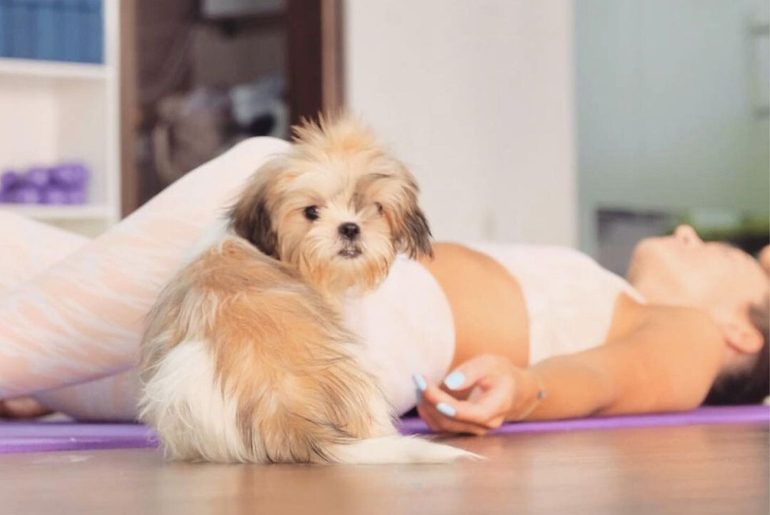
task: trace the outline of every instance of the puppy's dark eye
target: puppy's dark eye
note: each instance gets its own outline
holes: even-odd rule
[[[309,206],[305,208],[304,209],[303,213],[306,219],[310,221],[314,221],[318,219],[319,218],[318,207],[316,206]]]
[[[378,202],[375,202],[375,206],[377,210],[378,214],[382,215],[384,211],[383,205]]]

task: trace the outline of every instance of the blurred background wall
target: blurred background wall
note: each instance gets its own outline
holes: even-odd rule
[[[401,0],[384,2],[348,0],[345,4],[346,100],[352,109],[362,114],[411,168],[421,182],[425,207],[437,237],[455,239],[495,239],[572,245],[577,242],[573,101],[572,3],[567,1],[489,0],[470,2],[463,0]]]
[[[767,218],[769,201],[767,79],[768,3],[764,0],[612,0],[576,0],[575,5],[575,52],[577,127],[580,245],[591,253],[602,253],[602,235],[612,238],[612,228],[602,231],[597,214],[600,210],[625,214],[628,223],[617,228],[630,241],[672,218],[686,217],[708,230],[712,227],[740,226],[742,218]],[[623,251],[616,257],[606,244],[604,258],[624,261]],[[611,227],[613,216],[604,217]]]
[[[423,185],[426,207],[438,238],[487,239],[578,246],[621,274],[636,240],[666,232],[679,222],[691,222],[708,237],[728,239],[752,251],[767,242],[770,171],[768,167],[768,4],[762,0],[648,0],[586,0],[542,2],[487,0],[477,2],[426,0],[384,2],[346,1],[344,39],[346,104],[364,115],[413,169]]]
[[[768,5],[766,0],[81,0],[0,0],[0,207],[88,234],[97,234],[181,176],[246,137],[265,135],[288,137],[290,123],[344,106],[361,115],[417,175],[423,190],[423,203],[438,239],[504,241],[578,246],[621,274],[636,240],[667,232],[677,223],[690,222],[709,239],[726,239],[752,252],[768,242],[770,203]],[[54,182],[78,170],[90,172],[88,181],[62,185]]]

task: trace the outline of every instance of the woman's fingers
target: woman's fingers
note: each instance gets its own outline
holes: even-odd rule
[[[482,355],[465,362],[447,376],[440,387],[419,375],[413,376],[418,392],[418,413],[433,431],[443,431],[459,433],[484,434],[490,430],[498,427],[504,422],[506,414],[510,411],[515,395],[515,381],[510,362],[502,356]]]
[[[494,358],[488,355],[481,355],[463,363],[446,376],[442,384],[449,390],[456,391],[468,390],[490,373],[494,371],[496,364]]]
[[[465,401],[459,400],[431,383],[426,383],[426,387],[422,394],[425,402],[433,406],[440,416],[449,420],[463,422],[487,428],[497,427],[501,424],[505,414],[510,406],[513,392],[513,380],[506,375],[487,379],[485,388],[477,399]]]
[[[486,427],[470,423],[455,420],[442,414],[432,405],[428,403],[423,403],[417,408],[420,416],[426,423],[432,432],[441,432],[462,433],[478,435],[483,435],[490,430]]]
[[[433,432],[442,432],[465,433],[480,435],[485,434],[488,430],[485,426],[473,423],[456,420],[451,416],[453,407],[452,409],[447,403],[438,403],[438,406],[430,402],[425,396],[428,388],[438,389],[433,383],[429,384],[423,377],[415,376],[415,382],[418,392],[418,399],[417,410],[419,415]],[[444,410],[443,414],[440,410]]]

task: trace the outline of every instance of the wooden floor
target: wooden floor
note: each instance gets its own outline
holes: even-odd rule
[[[444,466],[245,466],[166,464],[154,450],[129,450],[0,455],[0,514],[22,514],[213,513],[388,514],[409,513],[424,514],[525,513],[594,514],[768,514],[768,464],[770,456],[767,425],[726,425],[549,433],[478,438],[454,438],[450,442],[489,457],[488,461]]]

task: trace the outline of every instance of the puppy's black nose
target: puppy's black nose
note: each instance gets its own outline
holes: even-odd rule
[[[348,222],[349,223],[344,223],[339,226],[338,229],[339,234],[344,238],[350,240],[354,240],[358,236],[360,232],[360,228],[357,224]]]

